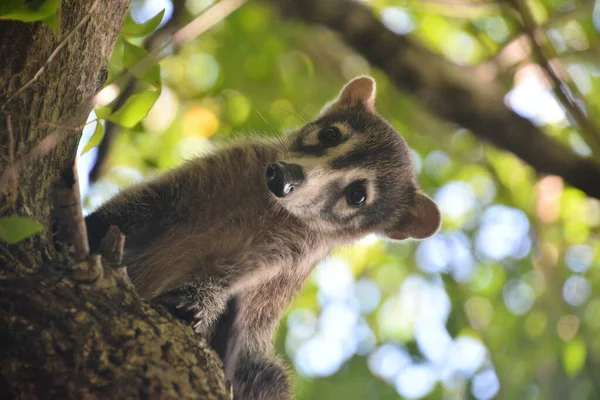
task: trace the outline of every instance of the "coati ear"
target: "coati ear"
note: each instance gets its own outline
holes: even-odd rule
[[[385,231],[385,234],[388,238],[396,240],[402,240],[410,238],[417,239],[424,239],[429,237],[436,233],[440,227],[441,219],[440,211],[434,201],[426,195],[418,191],[415,196],[415,201],[412,206],[407,215],[393,227]]]
[[[354,79],[344,86],[336,100],[333,101],[324,107],[322,114],[332,110],[338,107],[351,106],[361,104],[371,111],[375,110],[376,87],[376,83],[373,78],[366,76],[362,76]]]

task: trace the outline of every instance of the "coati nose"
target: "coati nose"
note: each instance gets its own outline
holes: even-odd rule
[[[275,162],[268,165],[266,171],[266,179],[269,190],[276,196],[280,198],[287,197],[294,191],[295,187],[301,184],[304,180],[304,175],[302,167],[293,164],[289,164],[282,162]]]

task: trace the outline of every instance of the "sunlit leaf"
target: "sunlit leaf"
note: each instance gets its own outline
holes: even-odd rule
[[[4,1],[0,3],[0,18],[4,17],[5,16],[22,7],[23,7],[24,1],[25,0],[4,0]]]
[[[25,22],[31,22],[45,20],[55,14],[60,4],[60,0],[41,0],[25,2],[26,1],[20,1],[8,0],[8,2],[0,6],[0,19],[4,19],[17,20]]]
[[[9,244],[14,244],[34,235],[42,230],[42,225],[35,221],[28,218],[12,216],[0,218],[0,240],[1,240]]]
[[[104,135],[104,127],[102,123],[98,120],[96,124],[96,127],[94,132],[87,144],[83,149],[81,153],[81,155],[85,154],[93,148],[99,145]]]
[[[123,55],[124,41],[120,36],[116,41],[108,66],[108,76],[105,85],[108,85],[114,82],[118,77],[122,75],[123,71]]]
[[[149,90],[132,95],[120,109],[104,118],[107,120],[127,128],[131,128],[138,124],[148,113],[160,95],[160,92],[155,90]]]
[[[111,114],[111,110],[110,107],[101,107],[94,110],[94,111],[98,119],[107,119],[107,117]]]
[[[122,35],[130,37],[140,37],[145,36],[151,33],[159,27],[164,15],[165,11],[164,9],[153,17],[145,22],[140,24],[138,24],[131,18],[131,14],[128,15],[125,20],[121,32]]]
[[[136,77],[156,88],[160,88],[160,67],[157,60],[144,49],[127,41],[123,41],[123,67],[128,70]]]
[[[42,23],[50,28],[55,34],[59,34],[60,28],[59,12],[55,12],[46,18],[42,20]]]

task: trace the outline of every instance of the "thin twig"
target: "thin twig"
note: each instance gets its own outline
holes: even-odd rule
[[[208,9],[174,34],[172,40],[173,45],[180,47],[197,37],[221,21],[248,1],[249,0],[223,0]]]
[[[42,66],[36,73],[33,78],[26,83],[19,89],[15,93],[8,97],[6,101],[2,105],[0,109],[4,109],[7,104],[18,95],[21,93],[38,80],[45,70],[47,66],[51,63],[65,45],[70,37],[82,27],[87,21],[91,16],[93,12],[99,3],[99,0],[95,0],[90,9],[87,13],[73,29],[59,44],[51,54],[46,61]]]
[[[538,25],[538,29],[545,31],[547,31],[564,23],[571,20],[585,17],[591,15],[595,4],[594,0],[583,0],[577,7],[564,11],[558,11],[546,21]],[[524,42],[528,41],[528,37],[526,33],[519,32],[518,34],[504,42],[501,47],[487,62],[499,61],[505,51],[511,48],[515,45],[526,45]],[[524,57],[517,57],[515,60],[515,54],[509,50],[511,62],[510,64],[513,65],[523,60]],[[564,57],[566,53],[562,53],[560,57]],[[507,69],[505,65],[502,65],[503,69]]]
[[[570,92],[563,81],[559,78],[537,37],[541,36],[545,36],[545,32],[539,29],[527,6],[523,4],[521,0],[511,0],[515,8],[521,16],[523,21],[523,27],[531,43],[533,52],[548,79],[552,84],[552,88],[555,95],[575,121],[586,138],[588,143],[595,154],[600,154],[600,133],[575,102]]]

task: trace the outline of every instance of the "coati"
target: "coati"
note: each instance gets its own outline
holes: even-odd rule
[[[272,338],[279,321],[291,300],[300,290],[315,265],[334,249],[374,232],[394,240],[423,239],[435,233],[440,225],[440,214],[435,203],[418,188],[408,147],[403,139],[375,110],[376,84],[371,77],[358,77],[347,84],[335,100],[326,105],[318,117],[277,142],[261,139],[230,144],[212,154],[192,160],[151,181],[126,189],[86,218],[91,249],[96,250],[110,225],[117,225],[126,236],[124,261],[132,281],[141,296],[161,305],[208,337],[223,359],[227,378],[231,381],[235,400],[278,400],[291,398],[291,389],[284,369],[273,355]]]

